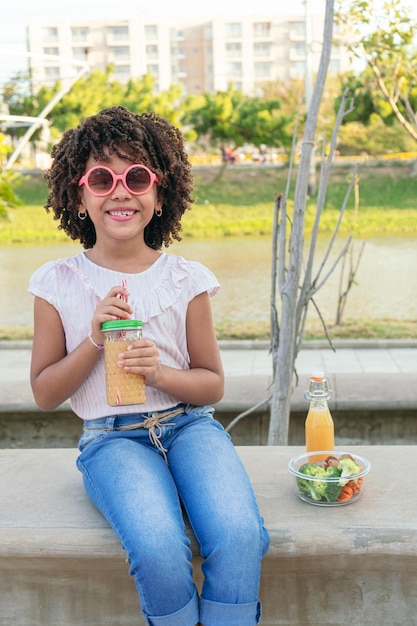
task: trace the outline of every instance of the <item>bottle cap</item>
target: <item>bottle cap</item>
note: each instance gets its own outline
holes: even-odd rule
[[[309,386],[308,390],[304,393],[305,398],[309,400],[318,399],[327,400],[331,398],[332,392],[329,381],[328,377],[322,372],[316,371],[311,374],[309,381]]]
[[[124,330],[142,328],[142,320],[113,320],[111,321],[103,322],[101,326],[102,331],[117,330]]]
[[[314,371],[310,376],[310,380],[318,382],[320,382],[324,380],[325,376],[324,372],[318,371]]]

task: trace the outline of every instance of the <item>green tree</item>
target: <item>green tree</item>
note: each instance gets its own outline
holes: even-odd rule
[[[289,126],[290,117],[280,112],[280,102],[275,99],[268,99],[246,96],[239,90],[234,89],[232,84],[225,92],[219,91],[213,94],[207,93],[201,96],[193,96],[188,99],[182,121],[192,127],[200,140],[205,140],[213,147],[220,149],[224,144],[231,143],[234,148],[243,146],[246,142],[256,145],[266,144],[271,147],[288,147],[291,142],[291,134]]]
[[[151,74],[147,74],[140,78],[128,82],[122,101],[120,103],[138,114],[153,111],[164,117],[170,121],[175,125],[180,126],[181,113],[182,109],[182,99],[183,89],[181,84],[173,84],[165,91],[155,94],[155,77]]]
[[[387,125],[379,115],[373,114],[366,125],[358,121],[354,121],[341,125],[338,135],[338,142],[337,147],[339,152],[343,155],[353,155],[366,154],[375,157],[391,153],[406,152],[411,152],[415,150],[415,142],[410,136],[397,122]]]
[[[292,136],[296,128],[296,119],[295,112],[300,111],[298,122],[301,131],[304,127],[306,115],[304,104],[305,88],[305,84],[303,80],[292,79],[288,82],[280,81],[273,81],[263,84],[263,94],[264,98],[274,98],[279,101],[281,113],[287,117],[289,121],[287,129]],[[331,134],[336,118],[336,112],[340,107],[339,95],[344,92],[345,87],[342,81],[343,77],[338,75],[329,75],[327,79],[320,105],[316,131],[318,140]],[[334,107],[337,99],[338,106]]]
[[[49,114],[48,118],[51,122],[52,136],[56,138],[63,132],[69,128],[74,127],[84,118],[95,113],[104,108],[117,105],[123,105],[138,113],[154,110],[174,123],[179,124],[181,114],[182,85],[172,85],[168,90],[155,94],[155,79],[151,74],[147,74],[140,78],[130,80],[126,85],[121,83],[113,78],[113,69],[110,65],[105,71],[95,71],[77,81],[68,93],[64,95]],[[8,107],[11,114],[36,116],[60,90],[63,85],[58,80],[52,87],[42,86],[34,93],[30,93],[30,83],[27,76],[22,76],[3,87],[3,98]]]
[[[69,128],[76,127],[82,119],[96,113],[101,109],[120,104],[124,94],[124,87],[119,81],[112,79],[112,68],[110,67],[105,71],[95,71],[83,77],[74,84],[69,92],[63,96],[48,116],[51,121],[53,126],[61,133]],[[40,92],[45,97],[51,96],[59,89],[60,85],[58,82],[49,93],[47,89],[41,88]]]
[[[386,0],[382,7],[373,0],[340,0],[340,6],[336,16],[340,29],[340,36],[354,57],[360,59],[366,66],[360,80],[362,102],[365,98],[364,89],[372,95],[372,107],[368,106],[368,113],[377,112],[386,123],[393,116],[413,139],[417,141],[417,67],[415,63],[415,44],[414,39],[416,24],[413,20],[411,10],[400,0]]]
[[[342,79],[342,88],[336,97],[334,105],[335,110],[339,109],[345,89],[349,89],[349,91],[353,96],[353,106],[343,119],[343,124],[348,124],[351,122],[356,122],[366,126],[370,123],[371,116],[377,114],[377,104],[375,101],[375,94],[370,91],[367,84],[368,80],[364,77],[359,76],[353,73],[347,73]]]
[[[24,178],[18,173],[7,170],[3,170],[0,166],[0,219],[10,219],[10,209],[14,208],[22,203],[15,193],[15,188]],[[10,147],[5,142],[5,136],[0,133],[0,163],[10,151]]]
[[[2,89],[2,98],[8,112],[12,115],[26,116],[35,117],[42,107],[39,103],[38,98],[34,96],[31,90],[31,81],[29,73],[19,72],[13,76],[9,82],[5,83]],[[12,126],[6,129],[6,134],[14,139],[20,138],[26,132],[26,127],[22,125],[20,126]],[[35,138],[39,135],[39,131],[36,132]]]

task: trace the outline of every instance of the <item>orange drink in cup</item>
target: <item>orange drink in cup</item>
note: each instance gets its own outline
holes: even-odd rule
[[[104,355],[106,382],[106,394],[107,404],[112,407],[117,406],[143,404],[146,400],[146,389],[144,376],[127,372],[117,364],[119,354],[127,350],[129,344],[142,336],[142,322],[139,320],[117,320],[102,323],[102,329],[105,338],[104,345]]]

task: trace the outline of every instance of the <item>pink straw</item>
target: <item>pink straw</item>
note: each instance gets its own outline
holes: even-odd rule
[[[120,294],[120,297],[122,301],[127,302],[127,298],[124,294]],[[125,278],[123,278],[121,282],[123,287],[127,287],[127,282]]]
[[[123,331],[119,331],[118,338],[119,336],[119,340],[124,340],[125,338],[125,332]],[[120,299],[125,302],[129,301],[128,300],[127,296],[124,294],[119,294]],[[127,287],[127,282],[125,278],[123,278],[121,282],[123,287]],[[121,319],[123,318],[118,318]]]

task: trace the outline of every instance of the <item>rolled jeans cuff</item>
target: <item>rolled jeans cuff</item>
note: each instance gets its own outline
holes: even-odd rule
[[[250,603],[240,604],[230,604],[215,602],[200,598],[200,622],[205,626],[254,626],[259,623],[261,616],[261,603],[258,601]]]
[[[149,626],[175,626],[194,625],[198,623],[199,619],[199,600],[196,589],[192,598],[184,607],[174,613],[168,615],[158,616],[146,616],[146,621]]]

